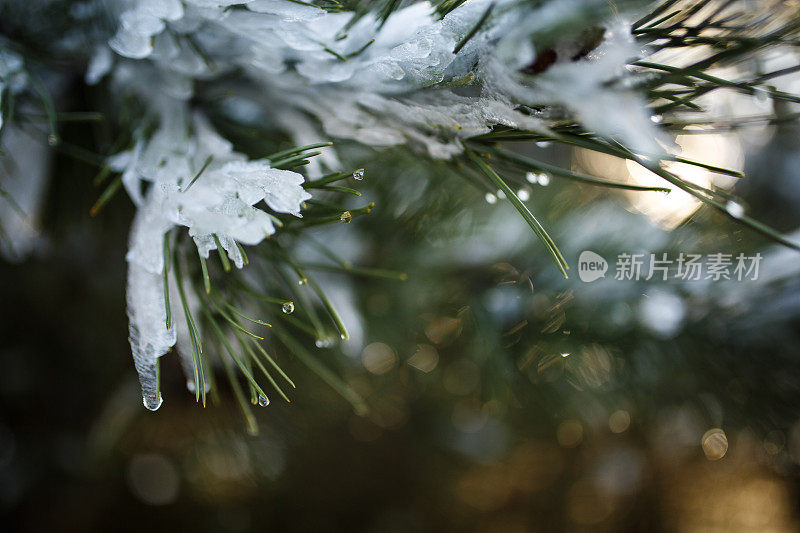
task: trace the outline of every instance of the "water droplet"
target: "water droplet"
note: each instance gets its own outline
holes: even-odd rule
[[[530,199],[530,193],[529,189],[525,188],[523,188],[518,191],[517,195],[520,200],[524,202]]]
[[[538,179],[538,177],[536,173],[531,171],[528,171],[525,176],[527,181],[532,184],[537,183]]]
[[[546,148],[550,146],[551,144],[551,142],[547,141],[540,141],[535,143],[537,147],[542,148]]]
[[[258,399],[258,405],[262,407],[267,407],[270,403],[270,401],[267,396],[263,394],[259,394]]]
[[[364,179],[365,173],[365,169],[362,168],[353,172],[353,178],[360,181]]]
[[[497,198],[494,194],[490,193],[486,193],[485,198],[486,202],[490,204],[494,204],[497,202]]]
[[[502,200],[507,198],[505,194],[502,190],[498,190],[496,194],[497,198]]]
[[[349,224],[352,220],[352,216],[350,212],[349,211],[345,211],[340,215],[339,219],[341,223],[345,224]]]
[[[560,354],[562,358],[567,358],[570,354],[571,353],[565,352]]]
[[[538,182],[541,186],[545,186],[549,185],[550,181],[550,177],[547,173],[542,173],[538,175]]]
[[[307,284],[308,281],[307,278],[302,278],[298,280],[298,285],[302,286]]]
[[[731,200],[726,203],[726,210],[732,217],[736,218],[740,218],[744,216],[745,212],[744,207],[740,204]]]
[[[650,119],[653,123],[658,124],[662,122],[663,120],[663,116],[659,115],[652,115],[650,118]]]
[[[294,304],[292,301],[288,301],[283,303],[282,307],[282,311],[287,314],[289,314],[293,313],[295,306],[294,308]]]
[[[49,146],[56,146],[59,142],[59,137],[55,134],[52,134],[48,135],[47,140]]]
[[[153,394],[143,394],[143,403],[146,408],[151,411],[155,411],[159,409],[163,403],[163,398],[160,392]]]
[[[193,379],[187,379],[186,385],[189,392],[193,394],[196,392],[196,385]],[[204,390],[206,393],[210,392],[210,385],[207,381],[204,384]]]
[[[329,337],[324,339],[317,339],[315,343],[316,347],[319,348],[328,348],[332,346],[333,344]]]

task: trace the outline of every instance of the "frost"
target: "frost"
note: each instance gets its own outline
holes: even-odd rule
[[[522,8],[512,0],[495,1],[495,14],[473,38],[455,55],[456,45],[469,33],[493,0],[468,1],[438,21],[429,2],[417,2],[396,11],[382,24],[374,14],[367,14],[347,29],[350,13],[330,13],[320,8],[286,0],[256,0],[248,2],[188,1],[183,12],[173,7],[167,16],[153,14],[141,0],[122,13],[120,28],[111,45],[118,53],[133,58],[149,57],[164,71],[185,79],[204,78],[236,66],[263,87],[275,108],[297,108],[319,118],[326,133],[381,147],[412,142],[437,158],[448,158],[463,151],[459,139],[487,131],[495,123],[543,132],[549,124],[520,110],[520,106],[561,105],[571,110],[585,126],[603,135],[618,139],[641,152],[660,153],[657,131],[638,96],[618,83],[629,74],[624,68],[629,60],[642,54],[620,20],[609,20],[605,37],[589,58],[571,62],[574,51],[564,43],[557,45],[560,60],[540,76],[526,76],[521,72],[536,59],[532,36],[566,24],[578,13],[597,18],[606,4],[597,0],[573,0],[543,3],[539,8]],[[190,34],[195,42],[202,43],[203,57],[179,35]],[[474,85],[470,97],[457,90],[460,85]],[[433,100],[425,89],[441,84]],[[245,9],[225,10],[231,5],[242,5]]]
[[[190,132],[184,129],[186,114],[181,105],[173,102],[173,109],[164,109],[161,127],[147,143],[137,143],[133,150],[116,155],[109,160],[110,165],[123,168],[123,184],[139,206],[140,216],[147,215],[148,224],[141,227],[134,226],[128,260],[145,265],[152,271],[161,271],[160,248],[153,245],[155,235],[160,235],[173,226],[185,226],[198,243],[202,243],[200,250],[205,256],[214,248],[212,235],[217,235],[234,262],[241,267],[241,259],[235,242],[253,246],[275,231],[270,215],[254,206],[263,200],[272,211],[300,216],[301,204],[311,196],[301,187],[305,177],[292,171],[272,169],[268,160],[249,160],[243,155],[233,151],[230,143],[214,132],[203,116],[196,113],[192,118]],[[140,193],[143,180],[153,183],[145,197]]]
[[[619,139],[632,149],[652,154],[663,152],[656,141],[657,135],[643,98],[632,90],[612,86],[608,83],[626,72],[625,66],[640,53],[628,29],[620,23],[606,30],[606,38],[588,59],[555,65],[536,80],[537,87],[546,91],[553,100],[572,109],[583,124],[590,129]]]
[[[160,126],[148,141],[139,141],[134,148],[109,158],[108,165],[122,172],[123,184],[139,207],[131,232],[127,260],[129,264],[127,297],[131,348],[142,387],[145,405],[152,410],[160,405],[156,380],[157,358],[165,354],[177,341],[175,328],[167,329],[162,275],[164,267],[162,245],[165,234],[175,226],[185,226],[197,244],[199,253],[205,257],[217,247],[214,235],[237,267],[243,267],[243,258],[237,244],[255,245],[275,231],[272,220],[266,212],[253,207],[263,200],[272,211],[300,215],[301,204],[311,196],[302,188],[303,176],[291,171],[272,169],[268,160],[250,160],[233,150],[231,144],[217,134],[201,114],[189,115],[183,102],[166,99],[162,102]],[[141,184],[145,181],[151,184],[144,195]]]

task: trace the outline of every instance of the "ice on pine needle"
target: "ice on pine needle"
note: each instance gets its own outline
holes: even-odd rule
[[[167,329],[163,287],[161,274],[155,274],[138,264],[129,261],[128,271],[127,308],[129,323],[129,338],[135,367],[139,376],[144,404],[150,410],[158,409],[162,401],[158,383],[158,358],[166,353],[176,343],[175,328]]]
[[[245,2],[213,2],[186,0],[183,11],[167,8],[155,23],[148,2],[139,1],[126,11],[111,46],[122,56],[153,61],[165,75],[202,79],[237,67],[263,87],[276,108],[294,108],[318,117],[326,133],[376,146],[388,146],[410,143],[424,147],[435,158],[447,159],[463,150],[459,139],[486,132],[495,124],[545,132],[548,123],[519,110],[519,105],[564,104],[597,131],[633,143],[652,152],[657,150],[654,128],[633,93],[606,85],[611,78],[625,78],[625,61],[638,54],[630,34],[616,26],[588,60],[559,62],[532,84],[518,73],[535,59],[536,53],[531,44],[530,34],[560,25],[590,1],[550,2],[534,9],[521,9],[511,0],[495,1],[497,16],[489,18],[457,55],[454,51],[492,4],[492,0],[474,0],[461,5],[439,20],[429,2],[418,2],[397,10],[383,24],[375,14],[364,15],[350,28],[351,13],[337,13],[286,0],[268,0]],[[470,96],[459,95],[452,88],[436,86],[445,81],[450,85],[481,83],[481,89]],[[190,34],[201,46],[204,58],[172,34]],[[437,87],[435,98],[424,90],[428,87]],[[241,9],[223,9],[233,5],[241,5]]]
[[[578,13],[603,3],[592,0],[551,1],[532,6],[513,0],[470,0],[439,19],[430,2],[416,2],[393,12],[385,21],[370,12],[352,23],[352,13],[330,12],[308,4],[286,0],[132,0],[119,5],[117,33],[107,42],[117,57],[97,49],[89,65],[87,81],[94,83],[110,72],[115,85],[140,97],[158,118],[156,132],[109,160],[110,167],[122,173],[122,183],[138,208],[129,250],[129,309],[132,347],[147,406],[158,406],[157,361],[175,342],[175,330],[165,330],[161,245],[166,231],[185,226],[203,258],[220,245],[233,263],[242,268],[243,258],[236,243],[253,246],[276,230],[268,213],[254,206],[263,201],[272,211],[300,216],[300,206],[311,196],[302,188],[303,177],[295,172],[273,169],[268,160],[249,160],[210,127],[204,116],[187,111],[195,83],[233,72],[243,73],[269,107],[269,117],[262,105],[238,95],[221,100],[233,112],[249,106],[304,145],[318,141],[317,126],[330,136],[351,139],[372,146],[414,145],[436,159],[448,159],[463,152],[462,139],[489,132],[496,125],[549,134],[548,117],[534,111],[545,106],[561,106],[588,128],[646,154],[660,153],[657,129],[638,96],[625,85],[631,74],[624,66],[641,55],[628,29],[618,21],[597,21],[607,29],[587,57],[576,58],[576,35],[555,43],[556,62],[535,76],[525,72],[541,51],[533,47],[534,36],[565,25]],[[338,162],[333,151],[308,166],[314,172]],[[528,182],[548,185],[549,175],[529,173]],[[488,193],[486,201],[493,204],[505,196]],[[347,224],[353,217],[347,210],[339,216]],[[529,197],[529,189],[522,189],[519,196]],[[491,5],[493,16],[483,19]],[[364,178],[360,169],[352,177]]]
[[[263,200],[272,211],[300,216],[300,207],[310,196],[303,188],[304,177],[294,172],[271,168],[268,160],[251,160],[233,150],[230,143],[218,136],[201,115],[189,115],[181,101],[165,101],[162,109],[161,126],[149,140],[139,142],[133,150],[111,157],[109,164],[122,172],[124,185],[139,206],[132,230],[127,260],[129,264],[127,297],[131,348],[140,380],[145,406],[156,410],[161,402],[158,386],[158,359],[176,343],[176,327],[167,328],[163,279],[164,262],[162,245],[165,234],[176,226],[185,226],[197,245],[199,253],[205,257],[220,244],[236,266],[243,267],[243,258],[236,243],[255,245],[275,231],[270,215],[254,206]],[[152,182],[146,194],[142,194],[142,181]],[[192,123],[190,131],[176,125]],[[180,352],[187,352],[185,343]]]

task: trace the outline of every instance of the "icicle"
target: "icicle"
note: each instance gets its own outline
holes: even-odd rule
[[[167,353],[176,341],[175,328],[166,329],[166,312],[162,270],[164,265],[162,247],[164,232],[172,226],[163,218],[156,207],[158,196],[151,191],[147,201],[137,212],[131,232],[129,250],[126,258],[128,262],[127,309],[129,320],[129,340],[136,369],[139,375],[144,403],[148,409],[155,410],[161,405],[161,396],[159,391],[158,366],[157,358]]]
[[[135,366],[139,376],[144,404],[150,411],[160,407],[162,400],[159,389],[158,358],[166,353],[176,343],[175,328],[165,329],[166,314],[164,302],[163,281],[161,274],[150,272],[136,263],[129,263],[127,296],[129,325],[129,338]]]

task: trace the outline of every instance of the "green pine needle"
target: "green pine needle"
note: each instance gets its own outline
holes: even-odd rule
[[[563,276],[567,278],[567,271],[569,267],[566,261],[558,248],[542,226],[516,194],[484,160],[471,150],[467,149],[466,154],[490,180],[497,188],[503,192],[512,204],[523,217],[534,232],[545,245],[547,249]]]

